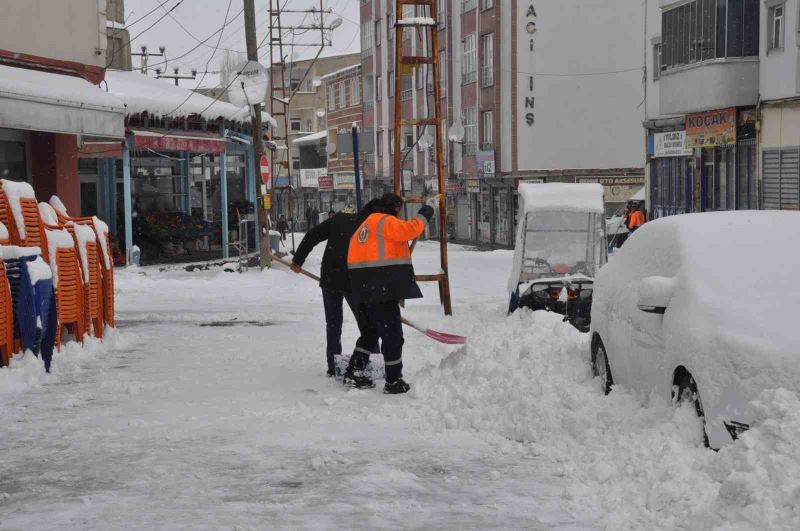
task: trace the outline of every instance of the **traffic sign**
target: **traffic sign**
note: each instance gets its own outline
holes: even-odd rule
[[[270,172],[269,161],[266,155],[262,155],[260,161],[260,173],[262,181],[269,189],[270,187]]]

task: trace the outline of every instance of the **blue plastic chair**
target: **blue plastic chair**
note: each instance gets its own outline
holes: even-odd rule
[[[47,371],[49,372],[54,347],[56,326],[55,300],[52,279],[41,279],[32,286],[27,264],[40,257],[38,255],[4,260],[11,290],[14,315],[14,331],[15,339],[19,339],[23,350],[30,350],[37,356],[41,355]]]

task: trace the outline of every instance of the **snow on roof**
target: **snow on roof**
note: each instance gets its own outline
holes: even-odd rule
[[[328,133],[327,130],[318,132],[295,139],[292,142],[297,145],[306,144],[315,142],[319,140],[327,138]]]
[[[332,78],[338,75],[353,69],[357,69],[361,67],[360,63],[350,65],[342,68],[333,72],[324,75],[319,79],[326,80]]]
[[[242,122],[249,122],[251,119],[251,115],[250,111],[248,107],[242,107],[238,112],[234,120]],[[262,111],[261,115],[263,124],[269,124],[272,128],[277,128],[277,122],[269,113]]]
[[[558,183],[537,184],[533,183],[520,183],[518,191],[522,201],[520,209],[526,212],[552,210],[586,211],[591,212],[604,213],[603,187],[599,184],[593,183],[584,184]]]
[[[239,108],[227,102],[215,100],[209,97],[145,75],[135,71],[127,71],[107,70],[105,79],[109,93],[117,97],[125,103],[128,115],[146,112],[155,115],[166,115],[175,116],[200,115],[209,120],[220,118],[237,121],[249,120],[249,110],[245,107]]]
[[[120,99],[108,93],[100,88],[81,78],[65,75],[7,66],[0,66],[0,94],[15,96],[19,98],[37,101],[42,100],[68,106],[117,112],[123,112],[124,104]]]

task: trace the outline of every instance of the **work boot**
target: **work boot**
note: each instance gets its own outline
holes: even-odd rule
[[[399,378],[392,382],[387,381],[385,384],[384,391],[385,394],[402,394],[408,392],[410,389],[410,385],[401,378]]]
[[[353,387],[357,389],[366,389],[375,387],[373,380],[361,371],[355,371],[352,367],[348,367],[343,376],[343,384],[348,387]]]
[[[327,371],[327,376],[330,377],[334,377],[335,375],[335,368],[328,368]]]

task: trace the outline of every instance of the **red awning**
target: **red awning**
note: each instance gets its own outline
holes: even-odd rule
[[[179,131],[164,131],[135,129],[130,131],[134,134],[133,149],[151,149],[157,151],[185,151],[197,153],[222,154],[226,149],[226,141],[216,134],[210,133]]]

